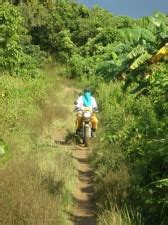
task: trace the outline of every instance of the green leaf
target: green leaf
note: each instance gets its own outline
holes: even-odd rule
[[[134,69],[138,68],[141,64],[145,63],[147,60],[151,58],[151,55],[147,52],[145,52],[135,60],[130,67],[130,69],[134,70]]]
[[[133,58],[137,56],[146,52],[146,51],[143,46],[139,45],[133,49],[128,55],[128,58],[132,59]]]

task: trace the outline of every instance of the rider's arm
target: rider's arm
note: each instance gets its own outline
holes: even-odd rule
[[[94,97],[92,97],[92,109],[95,109],[95,111],[98,111],[98,108],[97,103]]]
[[[78,96],[78,98],[75,102],[75,110],[77,111],[81,109],[82,109],[83,105],[83,99],[81,95],[79,98]]]

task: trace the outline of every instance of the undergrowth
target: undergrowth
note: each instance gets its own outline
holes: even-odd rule
[[[163,225],[167,223],[166,209],[167,209],[166,197],[167,183],[167,153],[166,149],[167,141],[167,133],[165,104],[163,100],[158,101],[157,89],[153,89],[149,95],[137,94],[132,94],[133,85],[127,90],[123,91],[124,84],[121,81],[108,83],[102,81],[103,79],[92,76],[90,79],[82,77],[83,85],[92,87],[94,94],[98,101],[99,109],[99,128],[97,132],[97,137],[93,145],[93,152],[91,158],[92,165],[95,173],[94,180],[96,207],[99,224],[130,224],[134,225],[147,224],[161,224]]]
[[[1,112],[2,118],[1,135],[2,143],[6,146],[5,155],[0,157],[1,195],[1,203],[3,207],[0,214],[0,224],[69,224],[68,217],[66,211],[69,211],[72,205],[72,197],[71,195],[75,180],[75,174],[71,157],[70,145],[61,145],[56,142],[60,137],[62,141],[66,135],[66,128],[72,129],[75,122],[68,118],[71,108],[70,103],[73,101],[74,93],[71,89],[71,84],[65,79],[58,76],[63,70],[59,67],[47,69],[46,71],[34,78],[26,77],[13,77],[6,75],[1,76],[0,80],[1,84]]]

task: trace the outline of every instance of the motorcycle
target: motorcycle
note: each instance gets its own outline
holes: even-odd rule
[[[97,108],[93,108],[93,109],[89,107],[84,107],[86,108],[80,109],[76,108],[78,109],[74,110],[81,114],[82,118],[82,126],[80,132],[78,134],[79,139],[82,139],[82,143],[87,147],[89,144],[89,140],[92,136],[93,137],[92,129],[92,125],[91,121],[93,113],[98,112]]]

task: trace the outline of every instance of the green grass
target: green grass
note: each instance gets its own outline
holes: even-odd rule
[[[70,211],[73,203],[71,194],[76,180],[76,173],[74,169],[73,161],[71,156],[73,145],[62,143],[69,132],[73,132],[75,124],[73,114],[73,101],[77,91],[72,86],[71,82],[59,76],[62,71],[59,67],[55,68],[48,68],[44,75],[40,75],[34,79],[17,77],[1,76],[0,80],[1,90],[1,106],[2,124],[0,136],[3,140],[8,149],[0,160],[0,172],[1,182],[2,204],[3,208],[0,213],[0,223],[17,224],[60,224],[70,224],[68,217],[68,211]]]

